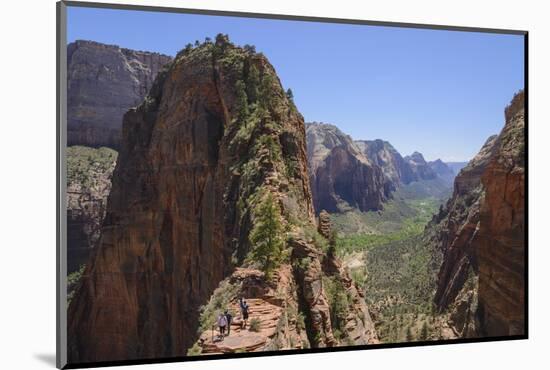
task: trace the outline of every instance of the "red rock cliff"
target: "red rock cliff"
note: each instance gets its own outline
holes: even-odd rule
[[[525,194],[524,94],[520,91],[505,110],[506,123],[500,134],[489,139],[480,152],[456,177],[453,196],[430,224],[431,240],[443,256],[434,302],[440,311],[450,310],[451,324],[458,335],[470,337],[520,334],[524,333],[524,296],[525,216],[524,212]]]
[[[507,335],[521,335],[525,333],[525,314],[524,310],[525,298],[525,252],[527,247],[525,243],[525,124],[524,93],[519,92],[506,110],[506,124],[499,137],[495,154],[488,165],[482,177],[482,182],[485,189],[485,198],[480,211],[480,227],[474,244],[476,249],[479,267],[479,311],[481,323],[481,334],[490,336]]]

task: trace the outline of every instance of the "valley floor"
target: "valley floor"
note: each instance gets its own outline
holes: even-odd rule
[[[331,216],[332,223],[338,232],[337,243],[337,252],[350,272],[351,276],[364,291],[366,300],[372,315],[380,340],[387,343],[421,340],[434,340],[454,337],[453,331],[448,327],[446,318],[435,314],[432,303],[436,285],[436,278],[439,265],[437,254],[424,238],[424,228],[450,194],[450,190],[440,187],[436,193],[425,184],[416,184],[398,189],[391,201],[385,204],[384,210],[375,212],[361,212],[351,209]]]

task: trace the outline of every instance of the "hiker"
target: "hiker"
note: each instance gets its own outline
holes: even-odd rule
[[[230,312],[226,309],[224,314],[226,318],[227,324],[227,336],[231,335],[230,334],[232,320],[232,316]]]
[[[220,337],[223,339],[225,333],[225,329],[227,325],[227,320],[226,316],[222,313],[220,312],[218,317],[217,322],[219,329],[220,333]]]
[[[242,312],[242,328],[246,328],[248,318],[249,314],[249,307],[247,303],[243,299],[241,308]]]

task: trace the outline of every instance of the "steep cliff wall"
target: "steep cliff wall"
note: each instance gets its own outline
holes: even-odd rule
[[[465,166],[455,180],[453,196],[434,218],[427,229],[432,243],[443,256],[439,273],[435,302],[440,311],[450,311],[451,324],[458,335],[469,337],[520,334],[524,331],[524,279],[524,195],[524,116],[523,101],[523,92],[519,92],[506,110],[506,124],[500,135],[489,138],[477,156]]]
[[[352,140],[333,125],[316,123],[309,123],[307,127],[307,145],[310,175],[315,208],[317,212],[324,210],[331,212],[337,212],[347,205],[363,211],[378,210],[383,207],[382,203],[390,196],[391,186],[387,182],[380,167],[371,163]]]
[[[477,335],[477,329],[475,313],[477,309],[477,282],[475,278],[477,267],[477,262],[472,243],[479,226],[479,211],[483,190],[481,182],[481,176],[492,156],[497,136],[490,137],[479,152],[460,173],[455,179],[453,195],[441,209],[428,226],[427,231],[431,238],[430,242],[435,248],[434,252],[444,257],[436,259],[442,261],[437,280],[437,289],[435,295],[435,304],[441,312],[450,308],[454,328],[458,335],[468,337]]]
[[[172,59],[168,56],[154,53],[130,50],[113,45],[107,45],[91,41],[78,40],[67,45],[67,80],[68,120],[67,134],[68,145],[105,146],[118,149],[120,143],[123,115],[129,108],[139,105],[146,95],[160,69]]]
[[[484,201],[480,211],[480,227],[474,244],[476,249],[479,268],[479,304],[482,335],[520,335],[525,333],[525,314],[524,310],[525,298],[525,236],[525,125],[524,94],[522,92],[515,96],[510,105],[506,110],[506,124],[499,137],[494,157],[492,158],[482,176],[482,182],[485,189]]]
[[[329,309],[322,299],[309,299],[323,297],[321,259],[325,254],[307,236],[306,230],[316,229],[307,168],[304,121],[290,98],[285,94],[273,68],[262,54],[235,46],[220,34],[215,43],[207,42],[198,47],[182,50],[166,71],[160,73],[148,95],[140,106],[129,111],[124,118],[122,144],[116,168],[100,243],[91,262],[86,269],[69,308],[69,358],[73,362],[179,356],[184,355],[199,335],[198,330],[205,320],[199,313],[199,307],[208,302],[216,287],[227,277],[232,276],[227,286],[261,278],[260,286],[282,286],[283,300],[270,302],[287,302],[303,314],[308,338],[314,338],[313,346],[333,345]],[[281,235],[288,258],[283,260],[281,269],[286,269],[289,281],[255,274],[250,262],[251,232],[258,223],[257,207],[267,198],[275,200],[277,217],[291,236]],[[296,245],[307,246],[310,263],[300,264],[295,261],[301,255]],[[244,290],[253,299],[270,296],[268,290]],[[239,277],[231,275],[241,264],[250,272]],[[374,340],[377,335],[366,330],[360,336],[363,341]],[[359,305],[362,299],[357,292],[350,292]],[[284,294],[288,286],[294,287],[291,294]]]

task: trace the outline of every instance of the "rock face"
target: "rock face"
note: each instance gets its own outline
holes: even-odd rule
[[[436,306],[441,310],[447,309],[455,300],[460,293],[461,301],[469,302],[466,306],[459,304],[452,306],[453,317],[464,315],[464,309],[475,312],[477,306],[470,309],[469,305],[477,292],[477,288],[471,287],[467,291],[462,291],[466,284],[468,278],[473,279],[474,269],[477,264],[472,242],[478,230],[480,201],[483,191],[481,180],[481,176],[487,165],[495,145],[496,135],[489,138],[480,151],[459,174],[455,179],[454,191],[452,196],[427,228],[436,230],[432,237],[432,245],[436,245],[437,253],[444,255],[438,277],[438,284],[435,296]],[[456,322],[454,326],[459,335],[468,337],[478,335],[470,323],[476,318],[472,316],[470,320],[463,320],[462,327]]]
[[[401,184],[408,184],[417,180],[411,166],[389,142],[378,139],[370,141],[364,140],[355,141],[356,144],[365,156],[373,163],[380,167],[384,174],[391,184],[392,188],[397,188]]]
[[[302,237],[305,227],[316,229],[307,168],[304,121],[291,100],[284,92],[273,68],[264,56],[249,49],[237,48],[220,34],[215,43],[207,42],[197,47],[183,49],[166,70],[159,74],[148,95],[139,107],[131,109],[124,117],[122,145],[113,177],[113,184],[99,247],[83,274],[68,311],[69,358],[71,362],[80,362],[180,356],[199,338],[199,307],[207,302],[217,286],[246,261],[252,247],[249,236],[258,221],[255,209],[268,195],[274,199],[285,227],[298,235],[287,246],[290,255],[296,255],[294,245],[301,240],[307,243],[312,256],[310,264],[294,268],[295,257],[281,266],[291,272],[288,283],[296,297],[283,295],[288,302],[296,301],[305,318],[307,337],[318,338],[311,345],[328,345],[332,344],[330,325],[326,321],[326,308],[321,301],[308,301],[312,293],[324,294],[317,278],[322,275],[320,258],[324,255],[316,245]],[[278,304],[265,289],[246,290],[247,298],[261,300],[259,306]],[[281,280],[266,279],[261,285],[285,286]],[[374,340],[376,334],[365,331],[361,341]],[[236,281],[253,281],[258,275],[250,273]],[[257,348],[257,341],[247,338],[252,350]],[[363,302],[358,292],[354,297],[360,306]],[[325,322],[319,326],[319,314]]]
[[[338,212],[346,205],[357,208],[362,211],[378,210],[383,207],[382,203],[389,197],[391,189],[379,167],[371,163],[362,153],[350,137],[344,134],[336,126],[320,123],[308,123],[307,128],[307,144],[310,178],[315,208],[317,212],[324,210],[331,212]]]
[[[67,230],[68,274],[77,270],[86,263],[92,250],[96,246],[100,236],[100,230],[107,206],[107,199],[111,189],[111,179],[117,156],[117,152],[108,148],[92,148],[77,146],[67,147]]]
[[[465,337],[522,334],[524,330],[524,255],[525,251],[524,236],[524,105],[517,103],[523,99],[523,92],[519,92],[506,111],[506,124],[500,135],[489,138],[479,153],[456,177],[453,196],[434,218],[428,228],[432,231],[432,243],[438,247],[444,258],[439,273],[435,302],[440,311],[448,310],[451,314],[451,324],[457,333]]]
[[[78,40],[68,45],[67,50],[67,78],[68,122],[67,135],[68,145],[82,145],[96,147],[105,146],[118,149],[120,143],[123,115],[129,108],[139,105],[146,95],[160,69],[172,59],[168,56],[154,53],[130,50],[111,45],[107,45],[95,42]]]
[[[480,226],[475,243],[479,268],[479,311],[481,323],[481,334],[486,335],[521,335],[525,333],[524,311],[525,297],[525,232],[525,141],[524,95],[521,91],[512,101],[506,112],[506,124],[498,139],[494,155],[482,176],[482,182],[485,189],[485,196],[480,212]]]

